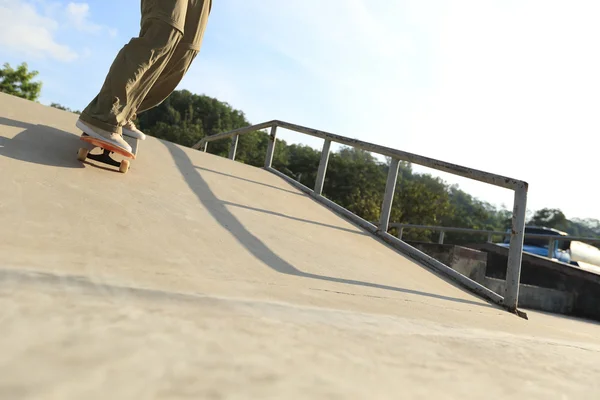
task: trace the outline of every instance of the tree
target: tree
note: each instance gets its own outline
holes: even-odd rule
[[[600,221],[596,219],[586,218],[588,219],[581,219],[575,218],[569,222],[571,222],[571,228],[573,231],[572,235],[595,237],[600,236]]]
[[[442,226],[444,220],[449,217],[453,210],[446,184],[440,178],[436,178],[428,174],[413,174],[410,164],[402,164],[400,169],[391,216],[391,221],[408,224]],[[436,240],[438,234],[433,231],[417,229],[407,229],[402,236],[406,240],[431,241]]]
[[[14,69],[6,62],[1,70],[0,68],[0,91],[12,95],[27,99],[33,101],[37,101],[41,93],[42,82],[33,82],[33,79],[38,75],[38,71],[29,71],[27,63],[23,63]]]
[[[62,104],[56,103],[52,103],[51,102],[50,107],[62,110],[68,111],[70,110],[66,107],[61,105]]]
[[[550,228],[554,228],[560,230],[566,230],[568,227],[568,221],[565,215],[562,211],[558,209],[554,209],[544,208],[545,209],[538,210],[533,216],[528,223],[531,225],[544,226]]]
[[[431,175],[414,173],[410,163],[402,162],[399,167],[399,175],[391,215],[391,222],[424,225],[468,228],[482,230],[504,231],[511,227],[512,211],[504,208],[498,209],[490,204],[475,198],[459,188]],[[243,112],[232,108],[229,104],[207,96],[196,95],[186,90],[176,91],[159,106],[140,115],[138,121],[140,128],[153,136],[186,146],[191,146],[204,137],[250,125]],[[340,151],[331,153],[322,195],[369,221],[379,221],[380,213],[391,159],[380,162],[368,152],[343,146]],[[311,188],[314,187],[321,155],[320,151],[304,145],[290,144],[278,139],[273,158],[272,167]],[[529,222],[564,230],[570,233],[585,236],[600,236],[600,222],[596,220],[579,220],[569,221],[559,209],[544,209],[535,213]],[[259,131],[239,136],[236,161],[255,166],[263,166],[269,140],[268,131]],[[477,234],[447,233],[446,243],[466,244],[485,240],[485,235]],[[438,232],[406,229],[403,237],[408,240],[437,241]],[[227,139],[209,143],[208,149],[210,153],[227,157],[231,141]]]
[[[391,214],[391,222],[410,224],[468,228],[472,229],[504,231],[511,226],[512,212],[503,207],[499,210],[490,204],[475,198],[458,188],[428,174],[414,173],[410,163],[402,162],[399,167],[399,174]],[[192,146],[204,137],[250,125],[244,113],[217,99],[183,90],[174,92],[160,105],[141,114],[136,122],[140,128],[150,135],[185,146]],[[386,157],[385,162],[380,162],[368,152],[354,148],[344,147],[339,151],[331,154],[323,189],[324,196],[368,221],[379,221],[391,158]],[[319,151],[304,145],[289,144],[279,139],[273,157],[273,168],[312,188],[315,182],[321,155]],[[562,230],[572,235],[592,237],[600,237],[600,221],[593,219],[567,219],[562,210],[545,208],[534,213],[527,223]],[[0,71],[0,91],[34,101],[40,97],[42,82],[32,82],[38,72],[28,70],[27,64],[23,63],[14,70],[7,62]],[[236,161],[255,166],[263,165],[269,141],[268,131],[257,131],[239,136]],[[407,230],[403,237],[410,240],[432,241],[437,240],[437,232],[420,230]],[[454,233],[445,236],[448,243],[463,244],[482,240],[481,235]],[[231,140],[221,140],[209,144],[208,151],[213,154],[227,156],[231,144]],[[70,112],[79,113],[57,103],[51,103],[52,107]]]
[[[67,107],[60,105],[62,104],[56,103],[51,103],[50,106],[51,107],[66,111],[71,112],[77,114],[81,114],[81,112],[79,111],[74,111]]]
[[[207,96],[196,95],[186,90],[174,91],[165,101],[158,106],[139,115],[137,122],[141,129],[153,136],[186,146],[191,146],[206,136],[250,125],[241,111],[235,110],[228,104]],[[221,155],[226,155],[230,144],[229,140],[224,140],[208,144],[209,153]]]
[[[323,190],[326,197],[353,212],[366,220],[373,221],[378,219],[385,189],[386,178],[385,165],[377,162],[368,152],[354,148],[343,147],[339,152],[331,154]],[[314,168],[319,165],[317,160]]]

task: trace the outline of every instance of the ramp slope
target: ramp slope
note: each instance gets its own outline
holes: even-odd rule
[[[423,397],[521,394],[530,398],[554,398],[559,392],[582,397],[598,394],[599,352],[599,325],[530,313],[530,322],[517,318],[459,288],[401,255],[266,171],[151,138],[141,143],[138,155],[127,175],[75,160],[80,143],[74,115],[0,93],[0,301],[4,374],[0,375],[0,397],[17,398],[31,396],[105,398],[108,393],[118,398],[235,397],[293,397],[396,398],[399,392]]]

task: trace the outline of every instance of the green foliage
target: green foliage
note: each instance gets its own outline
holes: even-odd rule
[[[379,164],[368,152],[352,148],[342,148],[339,153],[333,153],[330,157],[324,187],[324,195],[328,198],[369,221],[377,221],[383,198],[383,191],[385,190],[386,176],[383,165]],[[316,156],[316,169],[318,167],[320,156]],[[314,178],[310,180],[314,184]]]
[[[27,63],[23,63],[14,69],[6,62],[0,70],[0,91],[5,93],[27,99],[33,101],[37,101],[41,93],[42,82],[33,82],[33,79],[38,75],[38,71],[29,71]]]
[[[140,115],[137,121],[140,128],[152,136],[186,146],[191,146],[206,136],[250,125],[242,112],[235,110],[229,105],[207,96],[195,95],[186,90],[176,91],[160,105]],[[238,146],[238,154],[246,156],[245,161],[253,164],[257,162],[262,134],[257,132],[242,137]],[[224,155],[228,153],[229,141],[220,141],[209,144],[209,153]],[[263,142],[265,150],[267,141],[264,137]]]
[[[439,226],[443,225],[443,221],[454,213],[450,196],[446,184],[440,179],[427,174],[414,174],[408,165],[400,168],[399,183],[396,189],[394,205],[391,217],[392,221],[410,224]],[[406,230],[403,236],[404,240],[434,241],[437,234],[432,231],[420,230]]]
[[[512,210],[497,209],[490,204],[477,199],[453,185],[449,185],[441,179],[427,174],[413,173],[410,163],[401,163],[391,216],[392,222],[423,225],[461,227],[475,229],[504,231],[511,226]],[[140,115],[138,122],[141,129],[153,136],[186,146],[191,146],[204,137],[250,125],[242,111],[233,109],[230,105],[207,96],[196,95],[184,90],[175,92],[159,106]],[[366,151],[345,147],[331,154],[323,191],[324,196],[369,221],[378,221],[383,200],[390,160],[382,163]],[[314,188],[321,152],[307,146],[294,144],[290,145],[278,139],[273,161],[273,167],[309,187]],[[543,210],[536,212],[528,223],[561,229],[573,234],[588,236],[600,236],[600,220],[567,220],[560,210]],[[269,139],[266,131],[242,135],[239,140],[236,161],[262,167]],[[447,243],[464,244],[486,240],[486,235],[448,233],[445,238]],[[403,236],[406,240],[437,241],[438,232],[406,229]],[[227,156],[230,144],[229,139],[208,144],[208,152],[222,156]]]
[[[409,163],[401,163],[391,214],[391,221],[398,223],[469,228],[474,229],[504,231],[510,227],[512,212],[505,209],[498,209],[487,203],[474,198],[454,185],[450,186],[440,179],[427,174],[415,174]],[[186,90],[173,92],[162,104],[142,114],[136,122],[140,128],[152,136],[185,146],[192,146],[204,137],[250,125],[243,112],[234,109],[228,104],[207,96],[193,94]],[[383,164],[369,153],[355,148],[342,148],[339,152],[331,154],[323,190],[323,194],[328,198],[369,221],[378,221],[390,163],[389,157]],[[273,167],[309,187],[314,187],[321,152],[304,145],[288,145],[284,141],[278,140],[273,160]],[[536,212],[527,224],[559,229],[575,236],[600,237],[600,221],[593,219],[580,219],[568,220],[561,210],[545,208]],[[35,101],[40,97],[42,82],[32,82],[39,72],[28,70],[27,64],[23,63],[14,70],[7,62],[0,71],[0,92]],[[267,132],[261,131],[243,135],[239,138],[236,161],[262,167],[269,140]],[[403,237],[408,240],[435,241],[437,232],[420,230],[405,230]],[[481,241],[481,235],[448,233],[445,242],[460,244]],[[209,143],[208,152],[222,156],[227,156],[230,145],[228,140]],[[81,114],[57,103],[52,103],[50,107]]]
[[[562,211],[557,209],[553,209],[543,208],[545,209],[538,210],[529,221],[529,224],[538,226],[542,226],[563,230],[567,229],[568,221],[566,217]]]
[[[286,158],[287,163],[286,168],[289,170],[283,172],[299,181],[301,183],[308,187],[314,187],[319,163],[320,161],[320,152],[308,146],[294,144],[287,147],[288,154]],[[276,168],[281,169],[280,167],[276,166]]]
[[[567,226],[566,231],[572,235],[588,237],[600,237],[600,221],[596,219],[587,218],[589,219],[575,219],[568,221],[571,223]]]
[[[71,112],[77,114],[81,114],[81,112],[79,111],[74,111],[67,107],[60,105],[62,104],[56,103],[51,103],[50,106],[51,107],[66,111]]]
[[[459,189],[457,185],[452,185],[448,188],[449,192],[452,212],[442,220],[440,225],[481,230],[505,231],[512,226],[512,211],[504,209],[499,210],[490,204],[482,201],[473,197],[467,193]],[[480,234],[448,233],[445,240],[450,243],[463,244],[478,242],[486,238]]]
[[[69,111],[70,111],[67,107],[60,105],[62,104],[56,103],[51,103],[50,106],[51,107],[62,110]]]
[[[536,212],[528,222],[528,224],[552,228],[562,231],[574,236],[595,237],[600,237],[600,221],[596,219],[575,219],[571,220],[567,219],[563,212],[558,209],[554,209],[544,208]]]

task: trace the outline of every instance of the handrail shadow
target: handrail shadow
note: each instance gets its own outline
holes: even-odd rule
[[[305,196],[302,192],[296,191],[286,189],[271,185],[265,183],[252,180],[225,173],[207,168],[198,166],[195,166],[196,169],[216,174],[230,178],[232,178],[250,183],[255,184],[282,191],[292,194],[301,196]]]
[[[244,226],[227,208],[226,203],[217,198],[188,156],[180,147],[172,143],[161,140],[171,154],[179,170],[191,191],[195,194],[199,201],[217,222],[224,228],[229,231],[246,250],[273,270],[283,274],[319,280],[366,287],[405,293],[483,307],[494,308],[490,304],[452,297],[392,286],[349,279],[339,278],[304,272],[298,269],[277,255],[264,243]]]
[[[226,201],[222,201],[223,205],[234,207],[267,214],[291,220],[325,227],[338,230],[355,234],[367,236],[368,234],[358,229],[350,229],[342,227],[301,218],[294,217],[281,213],[248,206]]]

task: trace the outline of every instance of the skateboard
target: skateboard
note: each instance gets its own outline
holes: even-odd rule
[[[135,159],[138,151],[138,139],[123,135],[124,140],[132,147],[132,152],[130,153],[123,149],[92,137],[85,133],[83,133],[80,138],[80,139],[86,143],[86,146],[79,149],[77,159],[82,162],[87,159],[91,159],[105,164],[118,167],[121,173],[127,173],[130,166],[130,161],[127,159],[123,159],[120,161],[115,160],[111,155],[112,153],[116,153],[124,157],[132,159]],[[102,154],[94,154],[90,152],[96,148],[100,148],[102,150]]]

